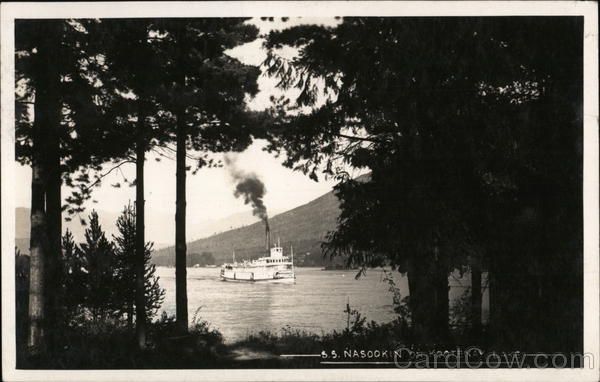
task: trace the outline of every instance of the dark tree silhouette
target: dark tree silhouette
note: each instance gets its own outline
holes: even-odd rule
[[[89,217],[89,226],[85,231],[85,241],[80,245],[86,276],[86,283],[84,284],[86,288],[85,303],[90,310],[93,320],[97,321],[107,319],[112,311],[111,307],[115,291],[112,264],[112,260],[114,252],[114,246],[107,238],[99,223],[98,214],[93,210]]]
[[[257,79],[259,71],[256,67],[245,65],[224,53],[229,49],[255,39],[258,31],[255,26],[244,24],[245,19],[192,19],[162,20],[157,24],[162,36],[162,50],[168,54],[167,62],[168,84],[165,89],[166,104],[173,121],[176,146],[176,212],[175,216],[176,232],[176,320],[181,331],[187,331],[188,322],[186,278],[186,171],[192,167],[186,164],[188,147],[200,153],[200,157],[196,158],[196,171],[204,166],[213,164],[212,160],[208,159],[206,153],[228,151],[243,151],[251,142],[251,134],[256,132],[253,122],[256,115],[245,110],[245,98],[258,92]]]
[[[133,206],[127,204],[117,221],[118,235],[114,237],[115,253],[112,266],[115,280],[114,288],[116,292],[113,303],[118,316],[126,316],[129,327],[133,327],[135,303],[135,261],[136,239],[136,214]],[[147,242],[144,260],[144,271],[146,319],[149,321],[156,314],[164,299],[165,290],[158,285],[159,277],[155,276],[155,265],[151,263],[152,243]]]
[[[43,336],[43,325],[53,334],[53,329],[57,327],[57,314],[62,309],[57,300],[58,295],[51,292],[60,288],[62,211],[72,214],[83,211],[82,204],[89,197],[91,179],[85,171],[90,168],[100,171],[102,162],[120,155],[126,150],[127,143],[122,144],[123,131],[115,128],[111,112],[116,97],[114,92],[109,90],[106,81],[103,48],[91,33],[97,24],[98,20],[18,20],[16,24],[16,127],[16,146],[17,160],[32,165],[32,230],[31,239],[33,266],[30,291],[34,304],[30,305],[32,312],[30,343],[35,349],[45,343]],[[74,189],[73,194],[65,199],[66,205],[62,206],[61,186],[63,182]],[[111,140],[111,145],[98,145],[101,139]],[[76,170],[84,170],[83,174],[76,176]]]
[[[136,264],[135,268],[136,290],[135,304],[136,308],[136,335],[138,347],[143,350],[146,346],[146,322],[144,274],[144,260],[146,251],[145,232],[144,169],[146,152],[168,139],[168,134],[159,125],[163,111],[162,105],[158,101],[157,95],[164,83],[164,62],[160,53],[161,38],[156,35],[156,20],[146,19],[112,19],[102,21],[104,42],[110,46],[106,56],[106,62],[112,69],[114,84],[121,94],[127,95],[121,119],[133,133],[134,143],[128,157],[134,159],[136,166]]]
[[[61,290],[54,292],[59,294],[63,309],[63,322],[68,323],[73,319],[78,319],[82,314],[85,307],[86,299],[86,295],[87,275],[85,271],[86,263],[83,252],[77,245],[71,232],[68,229],[62,237],[62,259],[63,271],[61,275]]]
[[[319,168],[343,181],[335,189],[343,207],[337,231],[330,234],[326,248],[331,254],[347,256],[348,261],[368,266],[389,263],[408,273],[413,326],[417,342],[432,343],[447,339],[448,301],[447,272],[471,262],[476,283],[480,255],[490,268],[493,333],[497,344],[521,347],[542,347],[557,341],[541,339],[541,334],[556,330],[567,316],[580,318],[580,223],[581,153],[579,147],[581,136],[581,20],[565,18],[526,18],[518,21],[498,18],[345,18],[338,27],[301,26],[270,34],[267,46],[272,50],[265,63],[270,74],[280,78],[280,87],[301,90],[295,106],[284,100],[276,105],[282,120],[271,135],[272,149],[287,152],[287,165],[315,177]],[[553,307],[554,324],[535,321],[543,308],[536,295]],[[345,166],[370,170],[370,180],[350,180]],[[562,291],[550,283],[560,264],[573,272],[561,279]],[[277,49],[285,44],[299,49],[298,57],[290,59],[278,56]],[[548,297],[555,294],[575,309],[568,313]],[[313,106],[313,110],[293,116],[286,111],[304,105]],[[562,223],[569,227],[568,232],[557,233]],[[553,259],[545,264],[540,261],[542,255]],[[565,299],[568,293],[576,293],[577,299]],[[475,300],[473,317],[480,315]],[[553,154],[560,152],[568,163]]]
[[[15,247],[15,277],[16,329],[16,339],[17,347],[20,348],[24,345],[24,341],[27,339],[28,319],[27,321],[28,313],[29,285],[30,257],[21,253],[19,249]]]
[[[31,123],[24,123],[19,126],[28,129],[28,142],[32,148],[28,157],[32,168],[31,231],[30,238],[30,256],[31,262],[29,296],[29,320],[28,345],[32,353],[38,352],[45,344],[45,332],[48,306],[51,298],[47,291],[47,284],[51,281],[56,259],[48,241],[49,227],[47,223],[49,217],[46,210],[46,191],[47,179],[50,172],[49,165],[53,162],[45,160],[52,156],[50,142],[58,124],[58,98],[57,94],[58,82],[56,46],[60,41],[60,24],[46,21],[37,24],[35,28],[23,28],[19,31],[24,39],[16,43],[17,52],[24,49],[23,56],[29,58],[35,47],[35,55],[30,59],[20,60],[22,74],[25,70],[31,77],[29,81],[34,82],[36,87],[34,109],[36,119]],[[17,109],[21,111],[17,116],[26,118],[30,111],[28,105]],[[32,91],[25,86],[24,96],[32,95]],[[45,72],[45,64],[50,66],[49,72]],[[50,203],[54,203],[54,198],[49,198]]]

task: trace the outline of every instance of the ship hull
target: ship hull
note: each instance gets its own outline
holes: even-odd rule
[[[295,283],[295,277],[294,273],[285,270],[265,269],[255,269],[251,270],[247,269],[237,269],[235,270],[227,270],[222,272],[220,276],[221,280],[233,282],[250,282],[273,283]]]
[[[221,277],[221,281],[231,282],[244,283],[266,283],[287,284],[291,284],[295,283],[295,278],[290,277],[286,278],[279,278],[273,279],[275,278],[267,279],[253,279],[255,280],[247,279],[237,279],[229,278],[222,276]]]

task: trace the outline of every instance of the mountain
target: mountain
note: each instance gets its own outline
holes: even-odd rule
[[[258,222],[259,218],[253,215],[251,210],[244,212],[236,213],[220,219],[214,219],[202,221],[195,223],[192,221],[187,223],[189,227],[190,223],[193,227],[192,232],[189,232],[191,228],[188,228],[188,237],[193,240],[198,239],[205,238],[209,236],[217,234],[233,229],[249,225]]]
[[[22,253],[27,254],[29,253],[30,219],[30,209],[25,207],[17,207],[15,210],[15,235],[16,245]],[[117,231],[115,224],[119,214],[101,210],[96,212],[98,212],[100,224],[106,233],[109,240]],[[73,234],[77,242],[84,241],[84,233],[87,226],[82,225],[78,217],[76,215],[71,221],[67,222],[63,221],[63,230],[69,229]],[[91,210],[83,213],[80,217],[87,219]]]
[[[231,215],[221,219],[200,221],[200,216],[189,216],[188,229],[188,237],[201,238],[187,243],[188,258],[191,266],[196,259],[212,257],[217,265],[230,260],[235,249],[236,260],[256,258],[266,254],[265,241],[265,225],[248,211]],[[328,231],[335,231],[337,219],[340,213],[338,200],[332,192],[328,192],[317,199],[288,211],[274,215],[269,221],[273,241],[280,239],[285,252],[289,253],[289,245],[293,245],[296,265],[329,265],[333,262],[323,258],[320,246]],[[154,247],[153,260],[157,265],[174,266],[174,247],[166,244],[174,242],[174,216],[155,211],[149,211],[146,227],[146,237],[155,243]],[[21,207],[16,209],[16,244],[22,253],[28,253],[30,224],[30,209]],[[115,223],[119,214],[105,211],[98,211],[100,223],[110,239],[116,232]],[[76,217],[73,221],[64,223],[63,229],[67,228],[73,232],[77,242],[83,241],[85,228]],[[369,175],[365,173],[356,180],[367,180]],[[334,264],[339,264],[342,260],[336,259]],[[88,211],[83,216],[87,217]]]
[[[285,252],[289,252],[290,244],[293,245],[296,262],[300,265],[314,265],[331,264],[323,259],[320,245],[328,231],[334,230],[339,212],[339,203],[332,191],[310,202],[283,213],[278,214],[269,219],[272,237],[274,241],[280,239]],[[234,249],[236,260],[256,258],[262,256],[266,253],[265,242],[265,224],[260,221],[253,224],[224,232],[205,238],[189,242],[186,246],[189,258],[203,253],[212,255],[217,265],[231,260]],[[174,247],[169,247],[155,252],[153,256],[153,263],[170,266],[174,265]]]
[[[200,216],[189,216],[188,223],[188,235],[192,238],[202,238],[235,228],[242,227],[257,222],[258,218],[252,215],[252,211],[248,211],[230,215],[224,218],[208,220],[200,220]],[[174,241],[174,217],[157,211],[150,211],[147,215],[146,232],[147,240],[153,241],[156,250],[170,246]],[[16,218],[15,237],[17,246],[22,253],[28,254],[30,229],[30,208],[18,207],[15,211]],[[117,234],[116,223],[119,214],[100,210],[98,212],[100,223],[108,238],[110,239]],[[63,222],[63,230],[69,229],[73,233],[76,242],[84,241],[84,232],[87,227],[81,224],[79,218],[75,217],[71,222]],[[92,210],[84,212],[81,216],[86,218]]]

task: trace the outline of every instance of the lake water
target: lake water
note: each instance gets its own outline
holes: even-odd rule
[[[346,325],[347,314],[343,312],[348,301],[352,309],[358,309],[369,321],[388,322],[395,318],[392,305],[392,296],[384,279],[384,271],[377,269],[367,271],[367,275],[355,280],[356,271],[323,271],[319,268],[296,268],[296,284],[241,283],[225,282],[218,280],[220,268],[187,268],[188,312],[190,321],[199,307],[198,315],[224,334],[226,342],[232,342],[244,338],[249,334],[264,330],[277,331],[287,326],[320,334],[335,329],[342,330]],[[175,268],[157,267],[157,274],[160,278],[159,284],[167,291],[162,308],[170,315],[175,315]],[[459,296],[468,284],[468,278],[450,277],[450,295],[451,301]],[[404,294],[408,294],[408,284],[406,278],[395,272],[394,277],[396,284]],[[484,292],[484,309],[486,305],[487,293]]]

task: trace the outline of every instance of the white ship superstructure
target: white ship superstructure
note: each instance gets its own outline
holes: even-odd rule
[[[295,283],[295,278],[293,259],[293,249],[290,245],[290,257],[283,255],[283,249],[279,242],[273,246],[270,245],[270,235],[269,228],[267,223],[266,235],[267,239],[268,256],[249,261],[236,262],[234,257],[234,262],[224,264],[221,269],[220,278],[224,281],[249,282]]]

